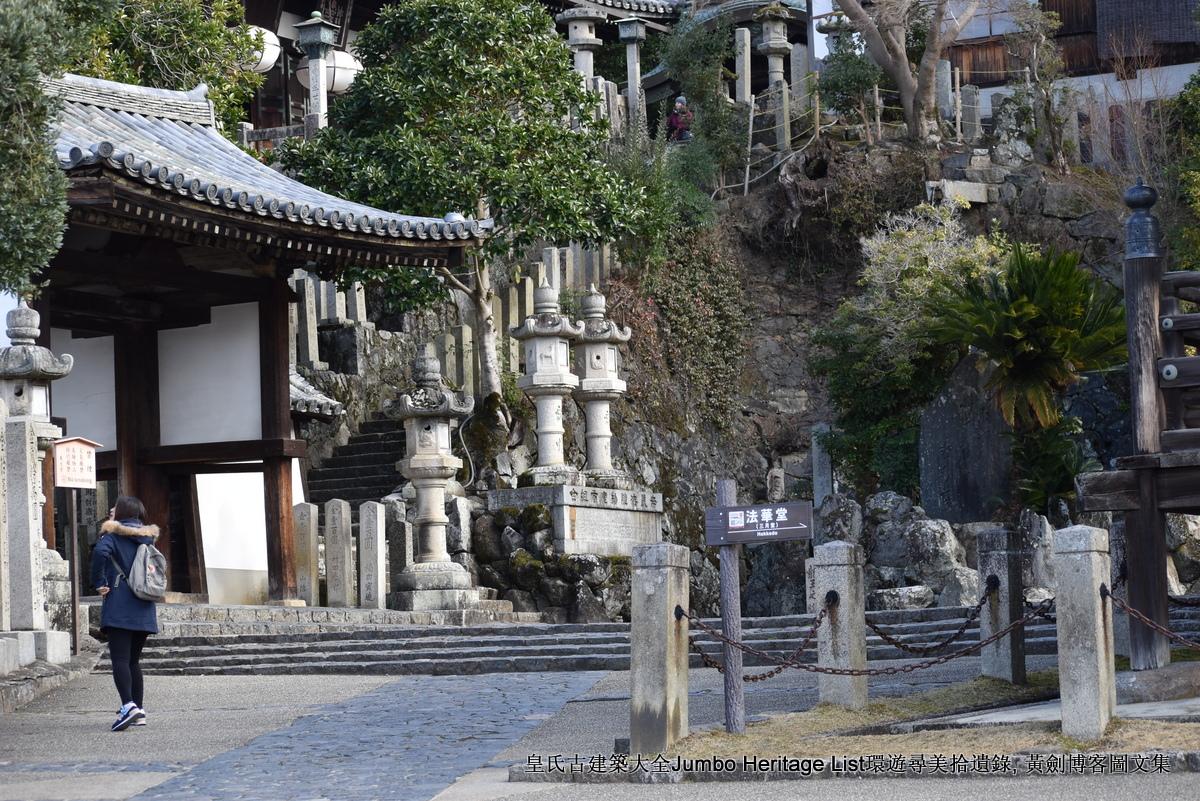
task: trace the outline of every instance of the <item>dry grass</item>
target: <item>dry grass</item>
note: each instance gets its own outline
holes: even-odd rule
[[[823,704],[805,712],[777,716],[748,726],[744,737],[717,731],[698,733],[679,742],[672,752],[690,758],[718,756],[737,757],[744,755],[805,757],[886,754],[1010,754],[1025,751],[1058,752],[1084,750],[1129,752],[1158,749],[1200,750],[1200,724],[1125,720],[1115,721],[1106,737],[1094,743],[1077,743],[1062,737],[1056,725],[1032,723],[1027,724],[895,734],[846,735],[848,731],[883,727],[895,723],[946,714],[967,706],[1018,704],[1041,698],[1057,687],[1057,674],[1052,670],[1031,675],[1028,687],[1015,687],[1001,681],[983,678],[911,696],[872,702],[866,709],[854,711]]]

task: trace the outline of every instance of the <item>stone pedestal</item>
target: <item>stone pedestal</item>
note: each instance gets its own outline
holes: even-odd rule
[[[508,508],[521,509],[534,504],[547,506],[553,524],[555,547],[559,553],[586,553],[615,556],[631,556],[637,545],[661,542],[663,506],[662,495],[640,488],[624,490],[568,485],[495,490],[488,493],[488,508],[492,511]]]
[[[983,532],[978,537],[978,558],[980,585],[987,588],[990,576],[995,576],[998,582],[996,591],[990,594],[987,603],[980,614],[980,640],[986,639],[1024,615],[1024,598],[1021,577],[1022,542],[1020,532],[997,527]],[[980,652],[981,675],[997,678],[1016,684],[1026,684],[1024,627],[1019,627],[1009,635],[990,645],[983,647]]]
[[[1101,596],[1101,586],[1107,586],[1110,576],[1108,533],[1102,529],[1079,525],[1055,531],[1053,543],[1055,573],[1057,584],[1056,598],[1059,674],[1062,715],[1062,732],[1065,736],[1086,741],[1098,739],[1104,735],[1115,711],[1116,693],[1112,629],[1111,601]]]
[[[630,754],[654,755],[663,753],[688,733],[688,618],[676,617],[676,606],[689,611],[689,552],[685,546],[662,543],[637,547],[633,553],[631,599],[631,659]]]
[[[863,578],[863,554],[860,546],[842,541],[834,541],[814,547],[813,568],[814,597],[818,604],[825,605],[830,592],[837,593],[837,603],[830,610],[818,633],[818,666],[860,670],[866,667],[865,606]],[[868,691],[866,676],[843,676],[822,674],[818,676],[819,701],[853,709],[866,707]]]

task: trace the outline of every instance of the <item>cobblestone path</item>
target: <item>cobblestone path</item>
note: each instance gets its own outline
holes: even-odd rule
[[[213,758],[135,797],[140,801],[172,801],[176,799],[205,799],[211,801],[351,801],[385,799],[392,801],[426,801],[463,774],[483,766],[574,697],[588,690],[604,673],[525,673],[445,677],[420,676],[394,682],[339,704],[331,705]]]

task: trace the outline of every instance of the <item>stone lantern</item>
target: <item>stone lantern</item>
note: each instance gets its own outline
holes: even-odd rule
[[[45,453],[53,441],[61,436],[61,430],[50,422],[50,383],[69,374],[73,366],[72,356],[57,357],[48,349],[38,345],[40,316],[23,302],[7,314],[7,333],[12,345],[0,350],[0,407],[8,407],[4,422],[3,451],[6,461],[3,487],[7,506],[7,555],[8,577],[0,575],[0,629],[43,630],[48,626],[40,552],[44,545],[42,530],[42,508],[45,502],[42,480]],[[0,551],[0,572],[4,567],[4,554]],[[0,540],[5,540],[4,532],[0,529]]]
[[[762,40],[756,49],[768,58],[768,75],[769,87],[773,89],[785,80],[784,58],[791,52],[792,45],[788,42],[787,24],[791,15],[782,7],[767,6],[761,13]]]
[[[336,45],[339,26],[324,20],[320,11],[313,11],[309,20],[295,24],[298,35],[298,44],[307,57],[309,100],[309,113],[306,117],[306,136],[327,125],[329,81],[327,60],[330,50]]]
[[[447,548],[445,502],[447,484],[462,465],[462,461],[451,453],[451,420],[467,416],[473,410],[474,398],[444,389],[440,362],[435,356],[418,357],[414,363],[415,391],[400,397],[398,417],[404,421],[406,436],[406,457],[400,464],[401,473],[411,481],[416,491],[416,515],[417,540],[414,561],[396,577],[398,605],[402,609],[418,611],[463,609],[477,605],[478,593],[472,589],[470,576],[463,566],[452,561]]]
[[[565,24],[567,28],[567,44],[574,57],[574,70],[587,80],[594,76],[594,52],[602,46],[603,42],[596,35],[596,26],[605,19],[603,14],[591,8],[570,8],[558,14],[554,19],[560,24]]]
[[[629,489],[632,485],[628,476],[613,467],[611,452],[610,406],[626,392],[626,383],[618,377],[619,361],[618,345],[630,339],[631,331],[606,318],[606,299],[593,285],[582,299],[583,320],[579,323],[584,328],[577,341],[576,354],[580,383],[573,395],[583,408],[586,421],[586,443],[587,461],[584,473],[589,486]]]
[[[630,128],[639,132],[643,130],[646,116],[644,112],[640,58],[640,45],[646,38],[646,23],[638,18],[632,17],[617,21],[619,41],[626,45],[627,79],[627,97]]]
[[[544,278],[534,293],[535,314],[526,318],[522,325],[511,330],[512,336],[524,344],[526,361],[525,374],[518,379],[518,385],[532,400],[536,408],[536,426],[538,445],[538,463],[519,478],[521,486],[555,484],[583,484],[580,472],[565,463],[563,436],[563,401],[579,384],[579,378],[571,372],[570,345],[581,333],[583,326],[572,323],[561,313],[557,289],[547,284]]]

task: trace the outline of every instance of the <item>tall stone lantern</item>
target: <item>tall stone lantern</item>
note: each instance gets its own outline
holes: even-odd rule
[[[0,351],[0,407],[7,406],[7,415],[4,421],[4,454],[6,458],[4,481],[8,532],[0,531],[0,541],[7,540],[8,577],[0,575],[0,629],[43,630],[48,626],[40,553],[45,544],[42,538],[42,510],[45,500],[42,478],[45,453],[53,441],[61,436],[61,430],[50,422],[50,383],[69,374],[74,364],[70,355],[56,356],[48,349],[36,344],[39,335],[40,315],[23,302],[7,314],[7,334],[12,344]],[[4,554],[0,551],[0,572],[4,566]]]
[[[564,452],[563,400],[579,385],[579,378],[571,372],[570,346],[583,330],[582,324],[574,324],[561,314],[557,289],[549,285],[544,278],[534,293],[535,314],[526,318],[522,325],[512,330],[512,337],[523,343],[526,357],[525,374],[518,379],[518,385],[534,403],[536,410],[536,426],[538,445],[538,462],[518,479],[521,486],[560,484],[583,484],[583,479],[579,471],[565,463]]]
[[[586,421],[586,443],[587,461],[584,473],[588,486],[629,489],[633,484],[626,474],[615,469],[612,462],[610,417],[611,403],[626,393],[626,383],[620,379],[618,371],[619,360],[618,345],[630,341],[631,331],[606,318],[606,298],[592,285],[582,300],[583,320],[579,323],[583,328],[576,345],[577,370],[581,380],[573,395],[583,408]]]
[[[556,15],[555,20],[560,24],[565,24],[567,28],[567,44],[573,55],[574,68],[585,80],[594,77],[594,54],[603,44],[602,40],[596,36],[596,26],[605,19],[603,14],[594,9],[583,7],[579,8],[570,8]]]
[[[340,27],[323,19],[321,12],[313,11],[309,19],[295,25],[298,36],[298,43],[308,59],[308,67],[309,113],[306,117],[306,137],[312,136],[316,129],[327,127],[327,120],[329,87],[327,73],[327,62],[330,52],[336,44]]]
[[[462,465],[462,461],[451,453],[451,420],[467,416],[473,410],[474,398],[444,389],[441,374],[441,365],[437,357],[425,356],[414,360],[415,391],[400,397],[398,408],[406,430],[406,458],[400,464],[401,473],[412,482],[416,490],[416,515],[417,540],[414,561],[397,576],[397,596],[399,608],[413,611],[466,609],[477,604],[478,594],[472,588],[470,576],[462,566],[452,561],[447,548],[445,502],[447,483]]]
[[[792,47],[788,40],[787,25],[791,15],[782,7],[773,7],[769,6],[761,11],[762,39],[757,48],[758,52],[768,58],[768,86],[772,89],[785,80],[784,60],[791,51]]]
[[[645,41],[647,27],[644,21],[635,16],[617,21],[619,41],[626,45],[627,79],[627,98],[630,129],[640,133],[644,132],[646,116],[643,101],[640,55],[641,44]]]

